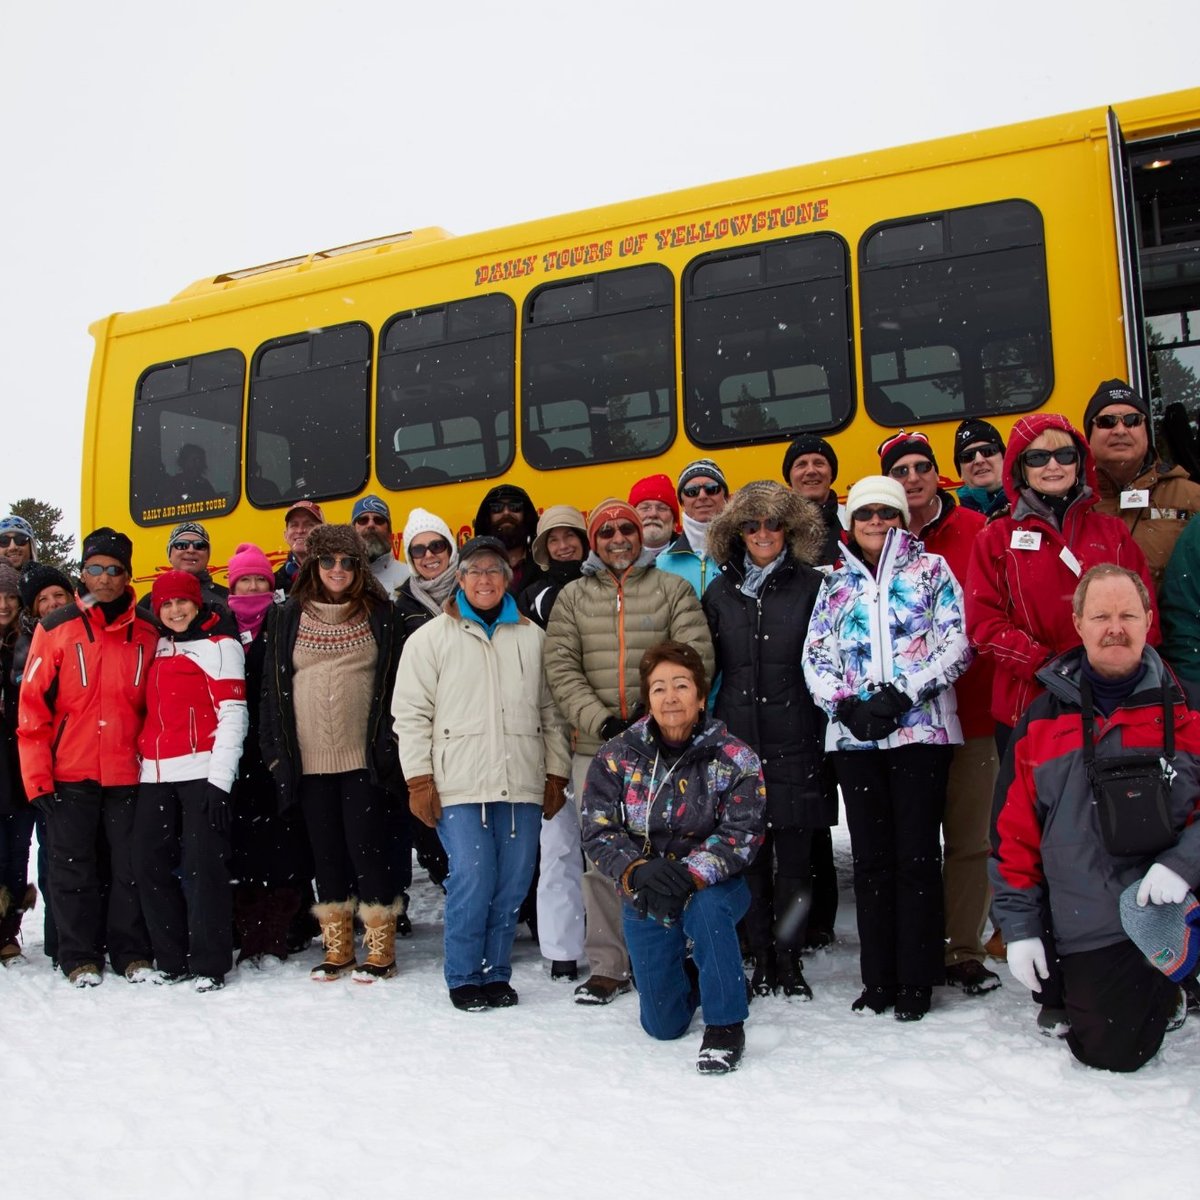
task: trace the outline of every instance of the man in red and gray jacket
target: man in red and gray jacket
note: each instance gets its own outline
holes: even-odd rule
[[[133,983],[150,977],[150,943],[133,879],[132,831],[139,766],[137,740],[144,720],[147,672],[158,642],[155,627],[137,612],[130,582],[132,543],[126,535],[103,526],[84,538],[81,579],[76,602],[52,612],[34,631],[21,686],[18,737],[25,792],[46,815],[51,869],[51,898],[59,930],[59,965],[72,983],[81,987],[99,984],[105,944],[114,969]],[[96,847],[101,827],[109,847],[111,876],[106,895]]]

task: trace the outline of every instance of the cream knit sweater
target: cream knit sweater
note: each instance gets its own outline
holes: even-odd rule
[[[311,601],[302,612],[293,653],[295,717],[303,774],[334,774],[367,769],[366,743],[375,668],[378,651],[366,612],[350,620],[350,604],[333,604]]]

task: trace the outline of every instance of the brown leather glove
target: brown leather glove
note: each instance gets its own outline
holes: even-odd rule
[[[554,775],[546,775],[545,780],[542,813],[544,820],[550,820],[564,807],[566,800],[565,789],[568,783],[567,778]]]
[[[409,801],[411,814],[430,828],[434,828],[442,813],[441,803],[432,774],[408,779]]]

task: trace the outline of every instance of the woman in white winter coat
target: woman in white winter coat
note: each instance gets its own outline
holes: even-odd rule
[[[487,536],[472,539],[459,552],[458,589],[438,618],[420,627],[406,642],[393,693],[392,713],[413,816],[437,830],[450,860],[444,920],[445,977],[452,1003],[463,1012],[515,1005],[519,999],[511,984],[511,949],[520,905],[530,885],[537,852],[541,817],[550,817],[563,805],[570,763],[565,731],[542,674],[543,631],[521,614],[507,588],[511,575],[503,542]]]

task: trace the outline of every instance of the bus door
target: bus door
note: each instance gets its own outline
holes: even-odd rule
[[[1120,141],[1120,129],[1110,111],[1110,145],[1129,205],[1124,227],[1133,244],[1127,274],[1135,289],[1132,298],[1137,322],[1128,332],[1141,334],[1140,346],[1131,360],[1137,364],[1135,385],[1145,389],[1176,460],[1195,475],[1200,469],[1196,431],[1200,413],[1200,129],[1125,144]]]

